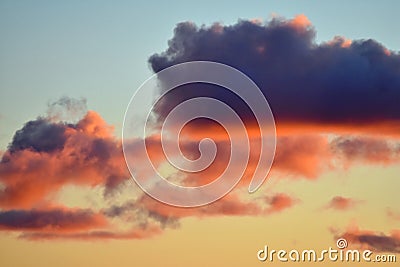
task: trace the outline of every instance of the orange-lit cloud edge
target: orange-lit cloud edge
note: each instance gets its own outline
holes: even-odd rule
[[[130,178],[124,161],[120,140],[112,135],[112,129],[95,111],[89,111],[75,126],[49,121],[49,125],[63,125],[66,138],[65,143],[61,148],[46,152],[27,148],[15,151],[6,151],[0,164],[0,175],[3,189],[0,195],[0,232],[20,232],[20,237],[33,240],[63,238],[88,240],[99,239],[122,239],[151,237],[156,234],[161,234],[166,227],[178,227],[180,218],[189,217],[240,216],[271,216],[277,212],[281,212],[301,202],[296,196],[280,193],[250,201],[243,199],[238,189],[215,203],[199,208],[181,208],[171,207],[156,201],[144,194],[121,205],[111,205],[95,210],[67,207],[55,201],[57,194],[64,186],[73,185],[85,188],[104,187],[104,199],[112,200],[114,192],[125,186],[134,186],[126,183]],[[355,164],[372,164],[385,165],[397,164],[399,160],[399,148],[388,141],[398,142],[398,138],[390,131],[385,135],[375,135],[376,129],[360,128],[336,125],[329,128],[310,125],[297,125],[292,128],[286,125],[285,132],[278,130],[278,141],[275,161],[270,175],[296,179],[308,179],[317,181],[321,174],[337,168],[348,168]],[[221,173],[228,158],[225,153],[217,154],[217,160],[203,173],[195,175],[195,179],[187,178],[188,183],[195,181],[208,182]],[[325,205],[327,209],[347,210],[363,203],[341,196],[337,196]],[[149,145],[149,154],[157,164],[165,163],[158,137],[151,135]],[[251,157],[245,174],[237,188],[246,187],[257,163],[257,151]],[[221,137],[225,134],[215,131],[201,133],[198,129],[190,141],[191,145],[206,135],[224,144],[228,141]],[[130,230],[121,231],[113,223],[116,218],[132,225]],[[250,140],[257,139],[258,134],[252,135],[253,130],[248,130]],[[127,219],[133,216],[141,219],[135,222]],[[188,129],[185,135],[189,135],[194,129]],[[188,147],[185,152],[190,153],[192,147]]]

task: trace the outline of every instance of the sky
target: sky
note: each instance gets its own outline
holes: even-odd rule
[[[0,156],[0,265],[5,266],[204,266],[260,266],[271,263],[257,261],[257,252],[266,245],[275,249],[323,249],[336,246],[336,238],[345,237],[350,248],[370,249],[376,254],[395,254],[400,261],[399,159],[400,99],[400,37],[397,33],[399,3],[395,1],[299,1],[295,3],[279,1],[250,1],[233,3],[229,1],[117,1],[0,1]],[[242,180],[231,193],[215,203],[199,208],[184,209],[167,206],[145,195],[131,179],[122,153],[121,138],[124,115],[130,98],[141,84],[155,72],[176,64],[193,60],[212,60],[238,68],[255,81],[271,105],[277,128],[277,148],[273,165],[267,180],[254,195],[246,192],[258,154],[253,152]],[[216,165],[192,178],[170,170],[159,146],[160,136],[156,134],[147,137],[151,157],[157,167],[169,177],[190,185],[207,182],[223,170],[229,153],[217,154]],[[184,128],[185,141],[182,146],[189,156],[197,156],[194,143],[205,137],[216,138],[218,147],[225,151],[227,136],[222,129],[206,120]],[[240,103],[233,97],[214,88],[187,86],[188,92],[168,96],[155,112],[161,120],[184,98],[205,94],[235,105]],[[241,115],[246,124],[252,148],[257,148],[258,134],[245,110]],[[148,99],[164,91],[148,91]],[[276,261],[272,264],[279,267],[285,264]],[[326,262],[327,267],[341,263]],[[348,266],[363,266],[361,262]]]

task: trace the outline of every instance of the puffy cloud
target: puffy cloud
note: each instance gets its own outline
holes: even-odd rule
[[[27,122],[22,129],[18,130],[15,134],[11,143],[9,146],[9,151],[12,153],[22,150],[28,149],[32,150],[36,152],[51,152],[55,150],[59,150],[63,148],[66,140],[65,128],[69,126],[61,123],[52,123],[46,119],[42,118],[38,118],[37,120]]]
[[[59,191],[64,185],[71,184],[83,186],[105,186],[107,195],[130,176],[125,165],[120,142],[112,134],[112,127],[106,124],[96,112],[89,111],[81,120],[74,124],[55,122],[42,118],[29,122],[20,130],[16,133],[8,151],[4,154],[0,163],[0,178],[3,188],[0,192],[0,206],[10,208],[28,208],[43,204]],[[386,164],[398,162],[399,158],[398,145],[392,144],[388,141],[362,136],[342,136],[331,139],[326,136],[317,134],[291,134],[278,137],[277,149],[273,168],[273,172],[314,179],[322,172],[341,165],[347,166],[358,161],[370,163],[382,163]],[[213,138],[215,132],[218,151],[217,158],[211,166],[204,171],[190,176],[184,173],[180,173],[181,181],[188,185],[203,184],[211,181],[223,172],[229,159],[229,139],[225,132],[213,131],[210,137],[210,131],[194,131],[190,128],[184,137],[194,137],[183,139],[181,147],[185,155],[196,158],[198,154],[198,141],[206,136]],[[166,161],[160,142],[159,136],[152,136],[147,139],[148,155],[159,165]],[[245,184],[251,177],[258,159],[258,149],[253,149],[250,155],[250,160],[240,186]],[[249,129],[251,148],[258,147],[257,139],[258,134]],[[338,158],[343,160],[333,164]],[[47,135],[47,131],[55,136]],[[134,150],[134,141],[132,145]]]
[[[276,195],[264,201],[247,201],[233,193],[219,201],[210,205],[196,209],[182,209],[161,204],[140,192],[136,195],[128,196],[128,200],[119,205],[107,206],[120,196],[111,192],[121,186],[126,186],[126,181],[130,177],[123,157],[121,143],[112,133],[113,129],[95,111],[89,111],[75,123],[58,121],[53,117],[40,117],[27,123],[17,132],[0,162],[0,205],[2,209],[0,213],[0,230],[18,232],[20,237],[33,240],[44,239],[113,239],[146,238],[160,233],[166,228],[178,228],[180,218],[185,217],[265,215],[288,208],[294,203],[288,195]],[[67,184],[85,188],[104,187],[104,207],[83,209],[60,207],[56,201],[57,195]],[[215,131],[219,136],[218,146],[220,151],[216,166],[196,177],[205,182],[215,174],[222,171],[229,156],[226,132]],[[155,167],[166,162],[158,134],[147,138],[148,155],[156,162]],[[204,137],[205,132],[194,135],[189,131],[186,137],[194,137],[184,139],[181,148],[186,155],[196,158],[198,154],[196,147],[198,141]],[[181,175],[179,180],[186,184],[194,184],[187,176]],[[130,147],[135,152],[135,140],[131,140]],[[124,229],[128,223],[130,229]],[[249,174],[254,167],[250,166]]]
[[[151,56],[149,60],[152,69],[156,72],[178,63],[196,60],[210,60],[227,64],[242,71],[255,81],[268,99],[279,126],[281,122],[347,123],[354,126],[372,122],[391,121],[398,125],[400,117],[400,108],[398,104],[400,97],[400,54],[389,51],[382,45],[373,39],[348,41],[344,38],[336,37],[333,41],[319,44],[315,41],[316,31],[305,16],[301,15],[291,20],[276,18],[265,24],[242,20],[233,25],[227,26],[219,25],[217,32],[215,26],[209,27],[204,26],[198,27],[192,23],[184,22],[176,26],[173,37],[168,43],[168,49],[162,53]],[[240,100],[216,86],[194,84],[190,86],[191,90],[187,89],[168,94],[157,109],[161,117],[168,113],[173,106],[185,99],[200,95],[213,96],[242,111]]]
[[[120,184],[130,177],[124,162],[121,145],[119,141],[112,135],[112,130],[97,113],[90,111],[78,123],[74,124],[59,122],[53,122],[46,118],[40,118],[26,123],[22,129],[17,131],[7,151],[3,154],[0,164],[0,183],[4,186],[0,193],[0,206],[10,208],[30,208],[42,204],[47,201],[51,201],[51,197],[59,191],[65,184],[74,184],[84,186],[105,185],[107,194]]]
[[[301,15],[291,19],[275,18],[264,24],[259,21],[242,21],[230,26],[216,24],[198,27],[194,23],[184,22],[176,25],[173,38],[169,41],[167,51],[150,56],[149,63],[155,73],[175,64],[196,60],[210,60],[227,64],[242,71],[255,81],[269,101],[277,123],[277,148],[272,173],[298,178],[316,179],[322,172],[336,168],[345,168],[356,163],[379,164],[395,164],[399,159],[398,149],[387,141],[381,139],[381,133],[391,138],[398,139],[400,126],[400,110],[397,102],[400,97],[400,56],[394,52],[390,52],[375,40],[352,40],[336,36],[333,40],[318,44],[315,40],[316,31],[306,16]],[[155,111],[160,123],[177,104],[194,97],[207,96],[219,99],[235,109],[246,125],[252,147],[248,166],[242,180],[247,182],[252,175],[257,162],[260,145],[257,141],[259,134],[255,129],[254,117],[248,107],[238,97],[226,90],[214,85],[197,83],[182,86],[170,92],[156,105]],[[197,152],[196,141],[207,136],[223,147],[229,141],[225,133],[220,131],[216,125],[200,118],[185,128],[194,145],[191,155]],[[229,149],[229,145],[209,169],[199,174],[188,175],[185,181],[192,185],[192,181],[210,182],[219,175],[226,165]],[[159,93],[164,93],[161,85]],[[239,186],[246,185],[244,181]]]
[[[209,60],[224,63],[241,70],[256,82],[268,100],[276,119],[278,136],[276,154],[272,171],[296,177],[315,179],[324,171],[339,167],[346,167],[357,162],[372,164],[392,164],[398,162],[399,156],[398,149],[392,146],[388,141],[380,139],[382,134],[395,139],[399,139],[398,130],[400,126],[400,109],[398,103],[400,96],[400,54],[389,51],[375,40],[350,40],[336,35],[333,40],[318,44],[315,40],[316,31],[306,16],[300,15],[292,19],[275,18],[268,22],[242,20],[233,25],[227,26],[219,24],[199,27],[190,22],[184,22],[177,25],[165,51],[150,57],[149,61],[154,73],[176,64],[196,60]],[[207,96],[219,99],[235,109],[244,122],[251,140],[252,147],[251,158],[244,176],[248,179],[252,174],[260,145],[256,143],[260,133],[255,130],[254,116],[244,102],[229,91],[214,85],[198,83],[182,86],[168,93],[156,106],[155,110],[160,123],[175,106],[183,101],[194,97]],[[200,119],[191,122],[190,127],[186,127],[190,137],[196,140],[206,137],[213,139],[218,144],[225,144],[229,139],[209,120]],[[208,169],[207,174],[193,175],[188,181],[209,181],[220,172],[225,161],[219,159],[217,164]],[[163,93],[163,89],[161,80],[160,93]],[[195,155],[198,148],[193,148]]]

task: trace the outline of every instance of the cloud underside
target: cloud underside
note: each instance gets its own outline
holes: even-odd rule
[[[377,252],[400,253],[400,229],[393,230],[390,234],[387,234],[375,231],[367,230],[363,230],[356,226],[352,226],[345,231],[339,234],[335,234],[336,238],[341,237],[345,238],[353,246],[357,246],[361,248],[368,249]]]
[[[315,44],[315,29],[303,15],[290,20],[275,19],[265,24],[249,21],[240,21],[231,27],[215,24],[210,27],[198,27],[191,23],[179,23],[166,51],[152,56],[149,60],[154,72],[175,64],[193,60],[210,60],[225,63],[237,68],[252,78],[260,87],[270,104],[276,119],[277,133],[277,149],[270,176],[279,178],[317,180],[322,173],[337,169],[346,169],[357,164],[391,165],[399,163],[400,155],[400,59],[397,53],[390,51],[374,40],[351,41],[338,37],[326,43]],[[130,178],[123,155],[121,141],[113,135],[113,127],[109,125],[94,111],[85,111],[81,102],[64,98],[50,106],[49,114],[26,123],[14,136],[0,163],[0,231],[19,233],[21,238],[34,239],[111,239],[146,238],[162,233],[164,229],[179,227],[180,218],[222,216],[269,216],[298,205],[302,201],[293,196],[279,192],[248,201],[240,194],[247,187],[257,165],[260,148],[259,132],[252,116],[243,107],[239,112],[246,125],[250,143],[250,158],[242,180],[231,194],[210,205],[194,209],[177,208],[164,205],[141,193],[136,193],[122,203],[112,204],[126,185]],[[215,162],[203,172],[191,175],[174,171],[173,176],[186,185],[205,184],[220,176],[229,160],[230,152],[229,137],[222,128],[209,122],[200,121],[184,128],[180,147],[187,158],[199,157],[198,142],[205,137],[215,140],[218,150]],[[214,87],[196,85],[168,96],[156,107],[157,124],[162,122],[168,112],[182,100],[202,95],[211,96],[238,107],[244,104]],[[57,197],[64,187],[71,185],[87,189],[102,188],[104,206],[85,209],[68,207],[57,201]],[[167,161],[163,153],[159,135],[153,135],[146,138],[148,153],[155,166],[162,168]],[[339,211],[352,209],[359,201],[339,196],[330,200],[327,207]],[[64,110],[76,111],[66,115],[75,118],[73,122],[66,123]],[[361,243],[370,237],[348,236]],[[129,225],[128,229],[118,229],[120,223]]]

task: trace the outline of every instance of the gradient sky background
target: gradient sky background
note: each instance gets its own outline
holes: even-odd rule
[[[123,117],[128,101],[138,86],[152,74],[148,61],[149,56],[164,51],[177,23],[190,20],[198,25],[220,22],[225,25],[234,24],[239,19],[257,19],[268,20],[277,15],[290,19],[299,14],[305,14],[317,31],[317,43],[328,41],[338,35],[354,40],[373,38],[390,50],[400,51],[400,36],[398,32],[400,3],[396,1],[299,1],[295,2],[273,1],[208,1],[120,1],[113,3],[106,1],[0,1],[0,151],[5,152],[15,132],[26,122],[46,113],[47,105],[63,96],[87,99],[88,109],[96,111],[109,124],[114,126],[115,136],[120,137]],[[360,229],[396,236],[391,231],[400,229],[398,161],[394,164],[383,165],[363,164],[322,173],[315,179],[282,179],[273,177],[264,184],[262,191],[255,196],[284,194],[292,197],[285,210],[264,216],[213,216],[201,218],[191,216],[181,219],[179,227],[172,227],[150,238],[138,239],[84,241],[75,239],[29,240],[18,238],[18,232],[5,231],[0,234],[0,266],[260,266],[272,263],[258,263],[255,252],[267,244],[274,248],[323,249],[336,244],[332,232],[356,232]],[[84,189],[68,185],[56,199],[69,207],[86,207],[89,203],[102,206],[101,190],[95,187],[87,198]],[[341,263],[328,263],[323,266],[336,266]],[[339,202],[337,195],[347,199]],[[400,236],[396,249],[400,249]]]

